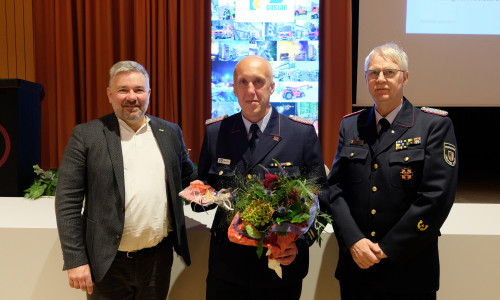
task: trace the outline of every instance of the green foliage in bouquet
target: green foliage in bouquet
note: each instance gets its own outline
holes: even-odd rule
[[[265,174],[264,180],[260,180],[257,176],[248,175],[247,177],[239,178],[238,187],[234,192],[236,198],[235,211],[240,213],[241,219],[255,227],[258,231],[262,232],[266,231],[269,227],[275,224],[290,223],[298,225],[307,222],[310,216],[309,211],[310,207],[314,202],[313,193],[319,193],[320,186],[313,181],[303,178],[296,178],[288,176],[282,168],[280,174]]]
[[[33,165],[34,172],[37,176],[32,185],[27,189],[23,191],[27,193],[23,197],[31,199],[36,199],[42,196],[55,196],[57,182],[58,180],[58,173],[57,169],[52,169],[45,171],[37,165]]]

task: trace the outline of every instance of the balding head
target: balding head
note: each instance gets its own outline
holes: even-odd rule
[[[264,68],[261,70],[263,70],[267,79],[271,82],[273,81],[273,72],[271,64],[265,58],[258,56],[247,56],[239,61],[236,65],[234,70],[233,75],[234,82],[238,81],[237,80],[238,71],[244,69],[242,70],[247,70],[250,68]]]
[[[233,90],[235,95],[242,110],[242,113],[245,118],[254,123],[260,121],[268,113],[271,108],[270,101],[270,97],[274,91],[275,85],[273,81],[273,74],[271,64],[264,58],[257,56],[248,56],[239,61],[235,67],[233,78],[234,78]]]

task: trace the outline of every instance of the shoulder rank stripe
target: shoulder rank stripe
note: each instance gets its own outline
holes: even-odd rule
[[[427,107],[422,107],[421,110],[427,113],[435,114],[438,115],[443,116],[447,116],[448,114],[448,112],[443,110]]]
[[[343,116],[343,119],[347,118],[354,115],[358,114],[364,111],[366,109],[361,109],[361,110],[354,112],[351,113]]]
[[[225,116],[220,116],[215,118],[209,119],[205,121],[205,125],[208,125],[222,120],[228,117],[228,115],[223,115]]]
[[[301,123],[308,124],[308,125],[312,125],[314,122],[313,120],[297,116],[291,115],[290,114],[289,118],[294,121]]]

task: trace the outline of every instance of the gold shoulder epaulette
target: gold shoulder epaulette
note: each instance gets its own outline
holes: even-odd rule
[[[314,122],[315,121],[307,118],[304,118],[302,117],[291,115],[290,114],[289,118],[294,121],[305,124],[312,125]]]
[[[442,116],[447,116],[448,114],[448,112],[443,110],[427,107],[422,107],[421,110],[427,113],[429,113]]]
[[[361,109],[361,110],[354,112],[351,113],[343,116],[343,119],[347,118],[354,115],[358,114],[364,111],[366,109]]]
[[[215,123],[224,119],[228,117],[227,113],[226,115],[221,116],[214,118],[209,119],[205,121],[205,125],[209,125],[210,124]]]

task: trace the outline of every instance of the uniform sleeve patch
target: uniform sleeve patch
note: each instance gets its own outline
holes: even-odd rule
[[[215,118],[209,119],[205,121],[205,125],[209,125],[210,124],[215,123],[224,119],[228,117],[228,115],[224,115],[224,116],[217,117]]]
[[[354,112],[351,113],[343,116],[343,119],[347,118],[354,115],[358,114],[364,111],[366,109],[364,109]]]
[[[419,220],[419,222],[417,224],[417,229],[420,231],[424,231],[428,229],[429,225],[423,220]]]
[[[289,118],[294,121],[305,124],[312,125],[314,122],[314,120],[309,119],[297,116],[291,115],[290,114]]]
[[[446,163],[453,167],[456,165],[456,159],[457,161],[456,154],[456,147],[452,144],[444,142],[444,159]]]
[[[420,109],[424,112],[433,114],[443,116],[447,116],[448,114],[448,112],[443,110],[427,107],[423,107]]]

